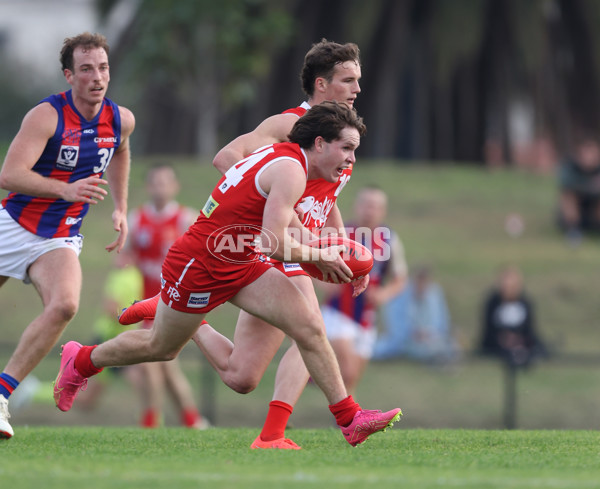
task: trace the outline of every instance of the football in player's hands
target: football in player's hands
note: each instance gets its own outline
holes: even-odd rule
[[[353,274],[352,280],[358,279],[369,273],[373,266],[373,257],[371,252],[362,244],[348,238],[340,236],[327,236],[307,244],[313,247],[322,249],[330,246],[341,245],[344,247],[341,253],[341,257],[351,270]],[[300,263],[301,267],[311,276],[319,280],[323,280],[323,275],[320,269],[314,263]],[[330,276],[326,282],[333,282]]]

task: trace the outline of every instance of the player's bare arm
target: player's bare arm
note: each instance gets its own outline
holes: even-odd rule
[[[33,171],[33,167],[41,155],[48,141],[55,134],[58,117],[55,109],[49,103],[42,103],[29,111],[24,118],[20,129],[9,148],[0,175],[0,187],[7,190],[44,198],[60,198],[67,201],[94,204],[104,199],[108,192],[103,188],[97,186],[101,184],[107,184],[106,180],[96,177],[90,177],[69,183],[45,177]]]
[[[232,166],[259,148],[268,145],[287,141],[288,135],[294,124],[298,119],[298,116],[293,114],[276,114],[266,119],[252,131],[236,138],[220,150],[215,157],[212,164],[223,174]]]
[[[117,149],[106,171],[106,176],[114,204],[114,210],[112,216],[114,230],[119,233],[117,237],[113,242],[106,246],[106,251],[112,251],[116,249],[119,253],[125,244],[128,232],[127,215],[128,186],[130,166],[130,138],[135,126],[135,119],[131,111],[123,107],[119,107],[121,119],[121,143]]]
[[[318,266],[326,277],[331,276],[336,283],[351,281],[352,273],[339,255],[343,247],[337,246],[317,250],[301,243],[288,234],[288,226],[295,213],[294,206],[304,191],[306,178],[302,168],[292,160],[282,160],[262,173],[260,179],[260,185],[268,194],[262,226],[276,237],[277,249],[271,251],[273,257],[281,261],[296,262],[311,262]]]

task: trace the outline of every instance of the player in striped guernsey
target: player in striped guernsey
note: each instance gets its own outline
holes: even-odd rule
[[[0,287],[11,277],[33,283],[42,300],[43,312],[28,325],[0,377],[0,438],[10,438],[14,433],[8,421],[8,399],[13,391],[51,349],[78,309],[82,277],[78,258],[84,237],[78,232],[89,207],[104,199],[108,192],[102,186],[109,185],[114,203],[113,228],[117,233],[116,239],[105,248],[109,251],[121,251],[127,236],[127,188],[130,162],[129,137],[135,126],[134,114],[105,97],[110,79],[108,59],[109,47],[103,35],[86,33],[65,40],[60,57],[64,76],[71,89],[63,93],[47,97],[27,113],[17,134],[9,147],[0,175],[0,186],[10,192],[0,205],[0,233],[3,237],[0,253]]]
[[[368,289],[358,297],[354,297],[353,289],[345,284],[341,286],[322,285],[329,294],[322,311],[328,337],[335,352],[348,393],[353,394],[373,353],[376,336],[376,309],[394,298],[403,289],[407,275],[407,267],[402,244],[397,234],[384,224],[387,211],[387,196],[381,188],[373,185],[362,187],[358,192],[354,206],[354,220],[345,227],[348,237],[365,245],[374,255],[374,265],[371,271]]]

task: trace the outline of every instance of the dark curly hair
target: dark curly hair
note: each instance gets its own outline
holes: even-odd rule
[[[289,141],[298,144],[304,149],[308,149],[312,147],[316,138],[320,135],[327,142],[339,139],[341,131],[347,127],[352,127],[356,128],[362,137],[366,132],[366,127],[362,119],[355,110],[350,108],[347,104],[333,101],[326,101],[314,106],[303,115],[294,125],[288,137]]]
[[[106,39],[103,35],[96,33],[85,32],[78,35],[64,40],[63,46],[60,55],[60,59],[62,70],[68,69],[73,72],[73,53],[75,49],[80,46],[87,48],[103,48],[106,52],[108,56],[109,52],[109,46]]]
[[[300,75],[302,88],[308,97],[313,97],[315,80],[320,77],[325,78],[329,83],[332,79],[334,71],[336,65],[349,61],[354,61],[360,66],[360,52],[358,46],[353,43],[339,44],[323,38],[320,42],[313,44],[311,48],[305,56],[304,63]]]

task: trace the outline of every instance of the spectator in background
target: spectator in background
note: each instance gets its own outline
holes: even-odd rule
[[[143,298],[154,297],[161,289],[161,270],[164,259],[171,245],[195,220],[197,213],[174,200],[180,189],[178,180],[173,168],[167,164],[158,164],[149,170],[146,179],[146,190],[150,201],[131,212],[129,217],[130,241],[127,249],[133,256],[134,262],[143,275]],[[177,358],[167,362],[143,363],[138,366],[144,371],[143,410],[141,425],[148,428],[159,427],[161,420],[162,404],[166,388],[169,392],[181,414],[181,424],[191,428],[206,429],[210,423],[198,413],[189,382],[182,371]],[[152,325],[152,320],[145,320],[141,326],[149,330]]]
[[[359,190],[354,207],[354,222],[346,228],[348,237],[360,242],[372,251],[374,258],[374,265],[370,275],[369,285],[365,293],[353,298],[353,285],[349,283],[341,285],[333,284],[327,287],[329,294],[322,311],[328,337],[338,360],[343,380],[349,393],[354,394],[358,383],[371,357],[376,338],[376,309],[386,303],[400,292],[405,283],[407,270],[402,243],[396,234],[383,224],[387,211],[387,195],[377,186],[366,186]]]
[[[559,168],[559,185],[560,189],[559,208],[559,224],[565,232],[570,243],[576,245],[581,241],[583,231],[600,232],[600,142],[594,137],[585,137],[578,142],[574,156],[564,159]]]
[[[523,289],[523,277],[521,271],[515,266],[510,265],[502,268],[499,273],[496,284],[486,297],[482,313],[482,325],[481,352],[485,355],[498,356],[505,359],[514,365],[522,366],[529,364],[532,359],[541,354],[546,354],[545,347],[537,335],[535,329],[535,318],[533,304]]]
[[[384,334],[380,336],[375,346],[373,359],[382,360],[400,357],[404,357],[437,364],[445,364],[455,359],[458,353],[458,346],[451,334],[451,327],[448,309],[443,291],[440,285],[433,280],[431,269],[426,266],[420,266],[415,269],[404,291],[392,300],[385,309],[385,321],[387,328]]]

